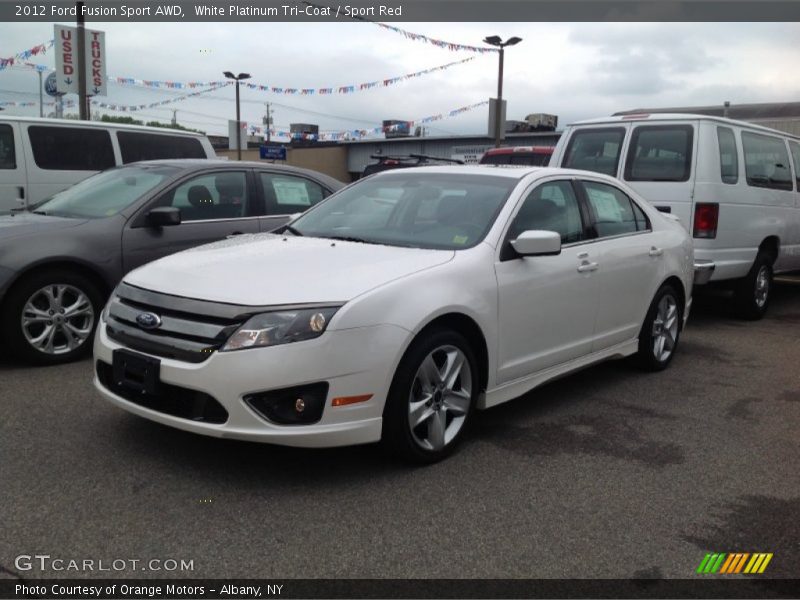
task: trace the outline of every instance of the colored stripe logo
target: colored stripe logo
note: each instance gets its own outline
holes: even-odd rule
[[[697,574],[763,574],[767,566],[773,557],[773,553],[707,553],[696,570]]]

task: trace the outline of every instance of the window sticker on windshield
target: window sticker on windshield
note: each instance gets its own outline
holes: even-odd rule
[[[614,195],[610,193],[594,189],[587,189],[591,201],[597,215],[598,220],[602,222],[621,222],[623,219],[622,210]]]
[[[276,202],[279,204],[301,205],[310,206],[311,202],[306,185],[301,181],[294,181],[286,179],[279,179],[275,178],[272,182],[276,197]]]
[[[468,241],[468,236],[456,235],[453,238],[452,242],[456,244],[464,244]]]

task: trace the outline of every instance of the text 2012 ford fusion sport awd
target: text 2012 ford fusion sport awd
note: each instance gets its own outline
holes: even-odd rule
[[[621,182],[600,174],[561,169],[466,167],[414,168],[380,173],[342,189],[295,220],[280,233],[241,236],[160,259],[128,274],[114,292],[101,317],[95,343],[96,386],[107,399],[132,413],[181,429],[214,436],[313,447],[382,442],[405,457],[424,463],[440,459],[454,449],[474,411],[511,400],[545,381],[602,360],[634,355],[645,368],[660,370],[670,363],[690,307],[694,273],[692,244],[685,229],[671,216],[659,213]]]

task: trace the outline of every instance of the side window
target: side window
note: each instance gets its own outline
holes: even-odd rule
[[[319,184],[301,177],[272,173],[259,173],[267,207],[267,214],[280,215],[302,212],[319,202],[326,196],[325,191]]]
[[[798,190],[800,190],[800,144],[793,142],[788,142],[791,150],[794,166],[795,176],[797,184]]]
[[[625,128],[604,128],[602,129],[587,129],[574,131],[569,141],[561,166],[571,168],[588,170],[616,176],[622,143],[625,133]]]
[[[229,171],[200,175],[182,183],[172,190],[166,193],[159,202],[159,206],[174,206],[181,210],[182,221],[193,221],[247,217],[250,213],[249,199],[247,192],[247,178],[245,172]]]
[[[644,212],[635,202],[631,200],[631,205],[633,209],[635,219],[637,227],[637,231],[647,231],[651,229],[649,220]]]
[[[723,183],[734,184],[738,182],[738,154],[735,137],[733,130],[726,127],[717,127],[717,131],[720,159],[720,169],[721,179]]]
[[[100,171],[116,165],[110,136],[108,130],[87,127],[83,128],[40,126],[29,126],[28,131],[35,162],[39,168],[50,170],[77,170]]]
[[[653,126],[638,126],[633,130],[625,167],[624,178],[629,181],[687,181],[690,177],[693,139],[693,127],[689,125],[655,125]]]
[[[588,181],[582,181],[594,216],[595,227],[598,237],[608,237],[632,233],[640,230],[639,220],[643,217],[646,225],[646,218],[643,214],[639,218],[634,211],[634,204],[626,194],[614,187],[606,184]]]
[[[533,190],[524,201],[509,230],[509,239],[515,239],[518,235],[527,230],[542,230],[559,232],[563,244],[573,243],[584,239],[584,228],[578,202],[570,182],[566,181],[556,181],[542,184]]]
[[[15,145],[13,131],[10,125],[0,125],[0,169],[16,169]]]
[[[129,163],[144,160],[196,158],[207,158],[206,154],[200,141],[196,138],[170,135],[163,135],[152,133],[118,131],[117,134],[123,163]]]
[[[748,185],[782,190],[792,190],[793,186],[789,164],[789,158],[784,139],[748,132],[742,132],[742,140],[745,163],[746,178]]]

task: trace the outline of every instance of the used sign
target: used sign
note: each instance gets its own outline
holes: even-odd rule
[[[56,86],[59,94],[72,93],[79,93],[78,81],[79,77],[78,52],[78,29],[74,27],[55,25],[54,30],[56,54]],[[107,91],[105,45],[105,32],[85,29],[85,62],[83,67],[86,75],[86,94],[91,96],[106,95]]]

